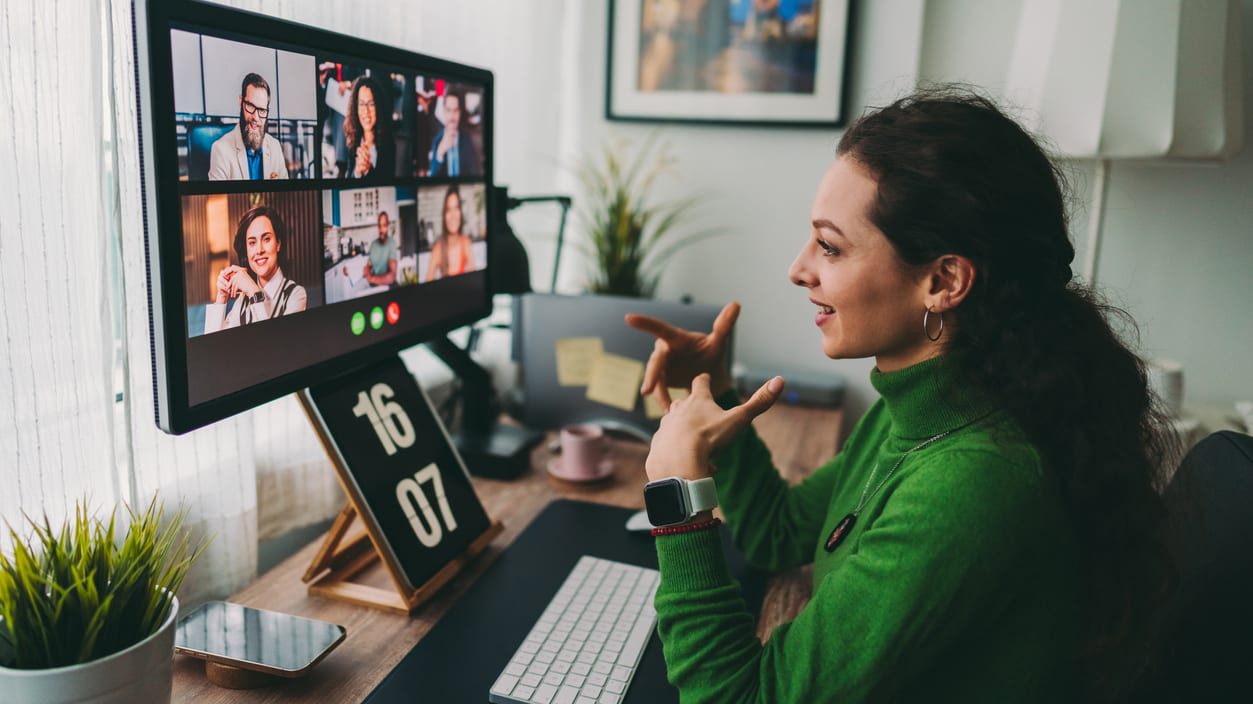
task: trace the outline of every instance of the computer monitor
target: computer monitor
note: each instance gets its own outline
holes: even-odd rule
[[[488,71],[250,12],[185,0],[136,0],[136,55],[144,211],[157,424],[168,433],[186,432],[387,356],[488,315],[491,305],[487,266],[489,214],[495,212],[492,166],[493,75]]]

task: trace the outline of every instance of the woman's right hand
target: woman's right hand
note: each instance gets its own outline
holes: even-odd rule
[[[369,148],[363,144],[357,147],[355,155],[355,160],[354,175],[359,178],[369,174],[373,170],[373,165],[370,160]]]
[[[741,305],[732,301],[724,307],[715,320],[709,333],[694,332],[678,328],[658,319],[638,314],[629,314],[625,317],[627,325],[656,336],[653,352],[648,360],[641,389],[641,395],[654,394],[664,410],[668,411],[671,404],[668,388],[673,387],[689,388],[694,378],[703,373],[709,373],[711,393],[716,396],[732,387],[726,361],[729,338],[739,314]]]
[[[437,147],[436,156],[438,160],[442,161],[454,145],[457,138],[456,131],[446,128],[443,134],[440,142]]]
[[[262,290],[260,286],[256,283],[247,269],[239,266],[233,266],[235,273],[230,280],[230,288],[228,292],[229,296],[233,298],[241,294],[245,296],[253,296]]]
[[[215,298],[215,304],[224,305],[229,298],[233,297],[234,292],[232,285],[232,279],[240,268],[231,264],[222,269],[217,278],[216,283],[217,292]]]

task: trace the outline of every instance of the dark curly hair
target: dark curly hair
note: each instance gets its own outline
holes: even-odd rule
[[[345,141],[349,150],[355,149],[364,137],[364,131],[359,118],[357,106],[358,95],[362,87],[370,88],[375,104],[376,123],[374,129],[374,143],[383,147],[391,136],[392,106],[390,95],[381,82],[370,76],[363,76],[357,78],[354,82],[349,102],[348,111],[344,124]]]
[[[1110,319],[1118,319],[1134,330],[1134,321],[1072,277],[1073,248],[1068,231],[1066,179],[1032,136],[988,99],[963,86],[947,85],[921,90],[857,120],[841,138],[837,152],[865,165],[877,180],[877,193],[869,217],[908,265],[921,266],[949,253],[969,258],[977,273],[970,294],[950,315],[955,323],[948,347],[964,367],[963,378],[989,392],[1017,423],[1059,481],[1080,546],[1085,638],[1081,666],[1089,698],[1116,699],[1148,663],[1153,610],[1165,597],[1174,575],[1164,542],[1165,508],[1159,494],[1162,470],[1178,453],[1162,431],[1165,422],[1146,383],[1144,363],[1122,340]]]

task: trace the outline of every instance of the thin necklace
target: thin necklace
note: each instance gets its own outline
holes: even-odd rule
[[[867,494],[879,466],[877,462],[869,476],[862,495],[856,508],[837,523],[826,540],[825,548],[828,553],[833,552],[844,540],[850,532],[869,499],[874,497],[910,454],[931,444],[950,434],[953,430],[949,430],[931,437],[906,451],[897,461],[875,488],[873,492]]]

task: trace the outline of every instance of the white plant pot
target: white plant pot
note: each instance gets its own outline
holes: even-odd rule
[[[171,698],[174,638],[179,602],[175,598],[168,618],[158,631],[142,641],[116,653],[88,663],[63,667],[37,670],[0,668],[0,704],[168,704]]]

